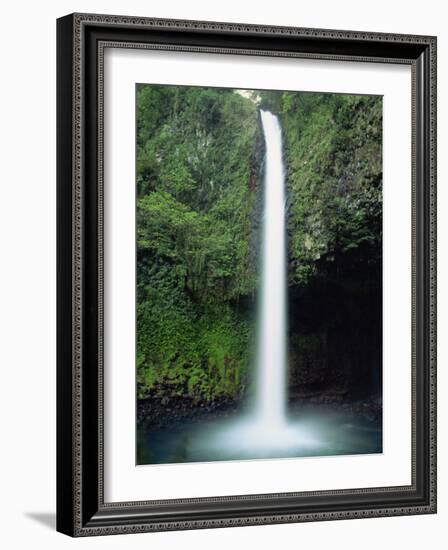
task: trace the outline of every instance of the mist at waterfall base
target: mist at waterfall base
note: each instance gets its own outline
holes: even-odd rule
[[[264,183],[264,204],[261,259],[261,283],[259,291],[257,342],[253,368],[252,391],[242,406],[210,415],[207,410],[200,410],[192,417],[172,421],[168,426],[148,428],[137,432],[138,463],[204,462],[208,461],[341,455],[382,452],[381,425],[349,409],[331,404],[314,404],[308,400],[298,400],[288,405],[287,368],[287,301],[286,213],[285,178],[282,145],[282,131],[278,118],[270,112],[260,110],[266,153]]]

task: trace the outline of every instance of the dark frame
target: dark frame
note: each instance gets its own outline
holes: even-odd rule
[[[57,531],[73,536],[82,536],[170,530],[432,513],[436,512],[436,37],[280,27],[84,14],[72,14],[57,20],[57,289],[58,295],[57,318],[58,336],[57,367]],[[241,54],[406,64],[412,66],[412,220],[412,482],[410,486],[311,492],[115,503],[103,502],[103,285],[103,178],[102,174],[103,136],[103,49],[110,46],[124,48],[148,48]]]

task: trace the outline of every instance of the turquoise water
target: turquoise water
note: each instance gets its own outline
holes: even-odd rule
[[[289,417],[287,424],[270,431],[250,418],[237,415],[233,418],[226,415],[209,420],[202,416],[187,420],[178,420],[161,427],[137,428],[137,464],[151,464],[280,458],[319,456],[328,456],[382,453],[382,427],[381,418],[370,418],[365,415],[332,408],[320,407],[299,411]]]

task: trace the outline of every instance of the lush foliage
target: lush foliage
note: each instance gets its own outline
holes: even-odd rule
[[[283,125],[288,195],[289,284],[291,297],[300,295],[304,305],[318,280],[343,280],[352,290],[370,284],[380,288],[381,247],[381,182],[382,102],[378,97],[290,92],[260,92],[255,96],[222,89],[140,85],[137,90],[137,353],[139,395],[185,395],[210,401],[219,396],[240,397],[245,390],[255,329],[258,233],[261,221],[262,183],[264,148],[256,100],[280,116]],[[315,363],[323,336],[317,332],[307,335],[298,332],[290,337],[291,361]],[[322,373],[327,367],[319,360]]]
[[[137,92],[137,154],[138,334],[137,356],[139,391],[143,397],[149,391],[179,395],[186,394],[208,399],[218,395],[238,395],[244,386],[248,355],[247,344],[254,325],[238,307],[239,298],[253,295],[256,284],[256,271],[251,242],[254,231],[255,191],[254,183],[258,178],[257,148],[261,140],[256,105],[231,90],[154,86],[140,86]]]
[[[306,283],[317,271],[321,259],[331,262],[351,250],[358,249],[359,254],[350,260],[374,262],[380,262],[382,230],[382,103],[380,97],[286,92],[280,96],[269,91],[263,98],[265,103],[280,115],[283,123],[288,174],[289,210],[290,277],[292,283]]]

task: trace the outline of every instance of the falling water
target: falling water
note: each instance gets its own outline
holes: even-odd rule
[[[285,342],[286,324],[286,290],[285,209],[285,181],[282,151],[282,133],[278,118],[270,112],[261,110],[261,118],[266,148],[266,159],[264,189],[264,204],[260,309],[255,388],[255,414],[258,421],[266,427],[277,428],[285,425],[286,403],[286,346]]]
[[[222,453],[237,451],[239,457],[259,457],[290,456],[294,452],[298,456],[307,454],[319,444],[311,430],[304,425],[291,420],[286,410],[287,392],[286,375],[286,264],[285,195],[285,180],[282,150],[282,133],[278,118],[268,111],[260,110],[266,149],[266,158],[264,188],[264,203],[261,266],[261,284],[259,300],[257,354],[254,372],[254,404],[248,414],[233,420],[221,430],[214,429],[207,442],[209,450],[215,449]]]

